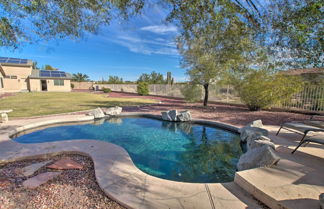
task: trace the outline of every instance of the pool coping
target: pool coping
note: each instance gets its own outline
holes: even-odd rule
[[[195,183],[179,182],[158,178],[145,173],[137,168],[134,164],[126,150],[119,146],[111,143],[93,140],[77,140],[30,144],[23,144],[13,141],[10,137],[16,133],[43,126],[57,124],[76,122],[93,121],[93,116],[76,116],[66,115],[61,117],[37,119],[27,119],[18,126],[4,133],[0,134],[0,164],[3,164],[20,160],[39,158],[47,158],[55,155],[64,154],[79,154],[87,156],[91,158],[94,164],[95,176],[100,187],[108,196],[127,208],[232,208],[246,208],[248,205],[237,197],[230,191],[228,183]],[[190,123],[205,125],[222,128],[237,133],[239,128],[230,125],[207,120],[193,119]],[[161,119],[161,116],[144,113],[123,113],[118,117],[146,117],[156,119]]]
[[[69,124],[86,122],[95,121],[95,120],[93,116],[86,116],[77,119],[67,120],[68,119],[58,120],[48,120],[36,123],[32,123],[27,125],[21,126],[12,131],[8,134],[10,139],[12,136],[31,129],[40,128],[47,126],[65,124]],[[184,122],[187,123],[210,126],[216,128],[220,128],[234,133],[239,134],[239,130],[240,128],[229,124],[217,122],[216,121],[206,120],[196,119],[194,118],[190,121]],[[122,113],[119,115],[101,118],[102,119],[108,119],[112,117],[118,118],[119,117],[141,117],[150,118],[152,119],[164,121],[160,115],[149,114],[145,113],[131,112],[133,113]],[[35,118],[30,118],[33,119]],[[99,120],[101,119],[96,119]]]

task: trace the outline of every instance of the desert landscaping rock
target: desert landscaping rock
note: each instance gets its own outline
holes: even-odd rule
[[[61,159],[57,161],[52,164],[47,166],[47,168],[50,168],[58,170],[76,169],[80,169],[80,171],[83,167],[82,165],[68,158],[63,158],[65,159]]]
[[[253,128],[262,128],[263,126],[263,124],[261,120],[257,120],[253,121],[249,123],[243,127],[239,129],[239,134],[240,132],[242,141],[244,141],[246,137],[245,135],[241,135],[245,132],[246,129]]]
[[[116,106],[115,107],[107,108],[106,108],[104,112],[107,116],[108,115],[112,116],[121,114],[122,110],[122,107]]]
[[[168,112],[169,115],[171,119],[171,121],[177,121],[177,116],[178,114],[177,110],[172,110]]]
[[[19,161],[5,165],[0,175],[6,178],[13,179],[10,187],[0,188],[0,208],[12,209],[21,208],[47,208],[51,209],[64,208],[98,208],[121,209],[125,208],[121,206],[107,197],[97,184],[95,177],[93,165],[92,161],[87,157],[76,155],[61,155],[50,158],[54,160],[58,160],[67,156],[73,160],[83,165],[84,169],[82,170],[65,170],[57,177],[39,187],[32,189],[25,189],[22,185],[22,183],[25,178],[17,175],[12,171],[17,168],[21,168],[31,164],[32,163],[37,163],[43,161],[35,159],[33,160]],[[50,171],[50,169],[43,167],[37,172],[40,173]]]
[[[271,142],[271,139],[267,137],[268,135],[268,130],[262,128],[263,125],[261,120],[257,120],[252,122],[240,129],[240,137],[242,142],[246,143],[247,148],[247,152],[242,155],[241,156],[237,165],[237,169],[240,171],[254,168],[263,167],[268,167],[277,164],[281,158],[275,153],[275,144]]]
[[[23,186],[26,188],[32,189],[36,188],[41,185],[54,178],[61,174],[61,172],[45,172],[47,173],[43,173],[26,180],[26,181],[23,182]]]
[[[260,138],[262,136],[268,136],[268,131],[266,129],[255,127],[247,127],[249,128],[245,128],[241,129],[240,136],[242,142],[246,142],[250,140],[256,140]]]
[[[169,110],[171,111],[161,112],[162,116],[162,119],[168,121],[181,121],[179,122],[191,121],[192,118],[190,112],[188,110],[182,111],[179,114],[177,110]]]
[[[89,111],[89,115],[93,115],[95,119],[97,119],[105,117],[105,115],[101,108],[97,108],[95,109],[90,112]]]
[[[32,175],[38,170],[44,166],[52,162],[53,161],[45,161],[43,162],[35,163],[20,169],[16,170],[16,173],[22,175],[26,177],[28,177]]]
[[[248,138],[250,139],[246,142],[248,151],[249,149],[253,149],[261,146],[265,144],[270,146],[271,147],[275,150],[275,144],[271,142],[271,139],[265,136],[261,136],[256,139],[254,138]]]
[[[248,150],[251,149],[258,148],[262,146],[266,145],[270,147],[274,150],[275,150],[275,144],[269,140],[264,140],[260,138],[259,140],[249,141],[251,142],[247,144]]]
[[[237,169],[240,171],[259,167],[267,167],[272,166],[278,163],[280,159],[280,158],[271,147],[271,146],[265,144],[261,146],[260,147],[248,150],[247,152],[242,155],[241,156],[237,165]]]
[[[262,120],[257,120],[253,121],[247,124],[247,125],[240,129],[243,130],[244,130],[244,128],[256,127],[257,128],[262,128],[263,126]]]
[[[168,113],[168,111],[166,112],[161,112],[162,118],[163,120],[167,121],[171,121],[172,120]]]
[[[182,111],[177,115],[177,119],[182,122],[191,121],[192,118],[190,112],[188,111]]]

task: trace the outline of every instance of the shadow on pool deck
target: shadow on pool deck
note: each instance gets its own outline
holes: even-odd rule
[[[296,153],[292,154],[291,153],[301,138],[299,134],[284,132],[278,136],[274,136],[279,127],[271,126],[266,127],[270,133],[270,137],[276,145],[276,149],[277,153],[281,158],[277,166],[270,168],[260,168],[243,171],[236,173],[235,182],[258,199],[265,203],[271,208],[289,208],[293,209],[314,208],[320,208],[318,199],[320,194],[324,192],[324,183],[323,179],[324,167],[324,157],[323,146],[319,146],[312,144],[306,147],[301,147]]]

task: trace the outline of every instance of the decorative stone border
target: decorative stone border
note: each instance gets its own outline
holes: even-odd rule
[[[128,208],[228,208],[246,208],[248,205],[240,200],[228,190],[235,190],[234,185],[226,183],[193,183],[177,182],[158,178],[144,173],[135,166],[127,152],[123,148],[111,143],[93,140],[76,140],[34,144],[21,144],[14,141],[9,137],[19,132],[42,126],[63,123],[89,121],[93,120],[93,116],[88,116],[72,117],[62,116],[62,118],[51,119],[47,120],[45,118],[41,121],[31,123],[27,119],[24,124],[4,134],[0,135],[0,164],[21,160],[40,158],[47,158],[51,156],[65,153],[70,154],[79,154],[87,156],[93,160],[95,173],[97,181],[101,189],[111,198]],[[211,121],[193,120],[192,123],[224,128],[230,131],[237,132],[238,128],[232,126]],[[119,117],[147,117],[161,120],[160,116],[142,113],[124,113]]]
[[[193,119],[190,121],[184,123],[190,123],[202,125],[211,126],[211,127],[224,129],[235,133],[239,133],[239,128],[235,126],[223,123],[216,122],[214,121],[197,119]],[[160,115],[156,115],[143,113],[123,113],[118,116],[120,117],[143,117],[155,119],[162,120],[162,118]]]

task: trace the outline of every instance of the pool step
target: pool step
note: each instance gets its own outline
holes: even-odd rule
[[[319,194],[324,192],[323,176],[323,173],[319,173],[318,170],[287,160],[281,160],[279,164],[272,168],[259,168],[242,171],[236,173],[234,181],[236,184],[272,209],[304,209],[306,208],[319,209],[320,207],[318,199],[319,198]]]

